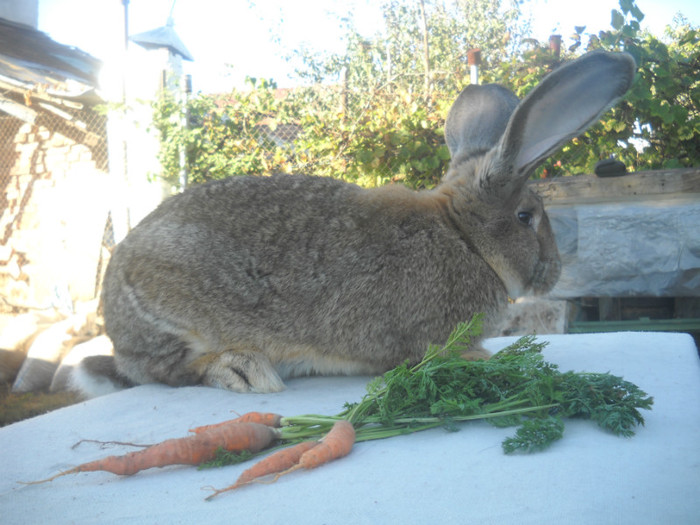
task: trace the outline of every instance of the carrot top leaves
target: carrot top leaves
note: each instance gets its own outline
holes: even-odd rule
[[[216,451],[213,459],[209,461],[199,464],[197,468],[200,470],[211,468],[215,468],[242,463],[250,460],[250,459],[256,455],[248,450],[238,451],[228,451],[222,447],[218,447]]]
[[[457,430],[456,422],[483,418],[496,426],[519,426],[515,436],[506,440],[503,445],[505,453],[538,451],[544,449],[563,436],[564,418],[574,417],[591,419],[604,429],[625,437],[634,435],[634,426],[645,423],[639,409],[650,409],[654,400],[635,385],[613,375],[568,372],[562,373],[555,364],[546,362],[541,353],[546,344],[536,342],[534,336],[523,337],[488,360],[466,361],[459,356],[468,346],[472,337],[480,333],[480,316],[470,322],[460,324],[443,347],[431,347],[421,362],[411,366],[406,362],[369,383],[367,393],[359,403],[349,404],[340,416],[349,420],[357,427],[357,441],[379,438],[441,426],[449,430]]]
[[[543,418],[526,420],[522,424],[516,431],[515,435],[504,440],[502,446],[505,453],[510,454],[517,452],[524,452],[528,453],[543,450],[550,446],[553,442],[562,438],[564,429],[564,424],[561,418],[550,416]]]

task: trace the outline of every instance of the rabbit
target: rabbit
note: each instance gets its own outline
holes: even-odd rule
[[[367,189],[335,179],[309,176],[235,177],[202,184],[169,198],[138,224],[114,250],[103,281],[103,305],[106,331],[114,344],[114,357],[94,357],[86,363],[89,373],[110,376],[121,386],[158,382],[170,385],[205,385],[240,392],[276,392],[285,388],[284,379],[304,375],[374,375],[406,362],[419,362],[430,344],[443,344],[457,324],[483,312],[486,333],[498,320],[510,297],[548,292],[558,280],[561,266],[555,239],[540,198],[526,185],[531,172],[549,155],[597,121],[602,113],[630,88],[636,66],[629,54],[593,52],[554,70],[521,103],[513,93],[498,85],[470,85],[461,92],[446,118],[445,134],[452,161],[442,181],[434,189],[414,191],[399,184]],[[488,358],[478,342],[470,358]]]

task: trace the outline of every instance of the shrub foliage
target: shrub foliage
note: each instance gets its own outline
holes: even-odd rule
[[[697,29],[679,15],[661,39],[639,29],[644,16],[633,0],[621,0],[611,11],[610,30],[590,35],[584,27],[576,27],[557,57],[547,45],[527,38],[528,30],[517,1],[499,0],[420,1],[390,0],[383,3],[385,31],[371,39],[363,38],[349,25],[344,55],[326,55],[297,51],[298,74],[309,86],[280,91],[272,80],[249,79],[247,88],[222,95],[197,94],[187,104],[185,119],[175,98],[165,92],[155,103],[153,125],[160,135],[162,176],[176,187],[183,166],[191,183],[245,174],[303,173],[336,177],[370,187],[397,180],[416,188],[434,186],[446,169],[450,157],[443,138],[444,118],[454,98],[469,81],[468,50],[482,49],[481,82],[501,83],[523,98],[551,69],[590,50],[627,51],[635,57],[638,67],[636,82],[621,103],[605,114],[600,122],[553,157],[533,176],[556,176],[592,172],[595,162],[613,155],[626,164],[629,171],[700,166],[700,46]]]

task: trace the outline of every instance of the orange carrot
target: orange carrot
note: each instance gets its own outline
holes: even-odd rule
[[[196,465],[213,459],[216,452],[220,447],[228,451],[239,451],[246,450],[257,452],[269,446],[277,437],[277,432],[269,426],[253,423],[241,423],[234,425],[222,426],[187,437],[167,440],[144,449],[121,456],[112,456],[80,465],[44,480],[27,483],[32,484],[47,482],[68,474],[91,471],[105,471],[120,475],[131,475],[150,468],[179,464]]]
[[[320,441],[317,446],[314,447],[302,454],[297,464],[284,471],[277,474],[272,481],[276,481],[280,477],[301,468],[308,469],[313,469],[331,461],[345,456],[350,453],[355,441],[355,432],[354,428],[350,422],[346,420],[338,420],[334,424],[330,431]]]
[[[276,428],[280,427],[282,416],[278,414],[257,412],[249,412],[237,418],[214,424],[200,426],[189,430],[190,432],[199,433],[212,428],[237,423],[257,423]]]
[[[345,456],[350,453],[355,441],[355,432],[354,428],[350,422],[346,420],[339,420],[334,423],[332,428],[329,432],[320,442],[318,446],[313,448],[302,455],[298,464],[300,468],[310,469],[315,468],[331,461]]]
[[[293,446],[279,450],[273,453],[243,472],[234,484],[222,489],[215,489],[214,493],[207,497],[206,500],[210,500],[216,496],[224,492],[231,491],[258,480],[264,476],[271,474],[275,474],[290,468],[298,463],[302,455],[320,443],[318,441],[304,441]]]

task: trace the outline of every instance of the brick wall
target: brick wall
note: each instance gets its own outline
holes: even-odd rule
[[[4,300],[0,310],[8,312],[8,304],[43,308],[56,303],[56,294],[64,300],[87,300],[94,297],[97,274],[103,252],[102,241],[109,210],[110,179],[108,174],[105,117],[85,108],[70,121],[50,113],[41,112],[33,125],[9,116],[0,117],[0,295]]]

